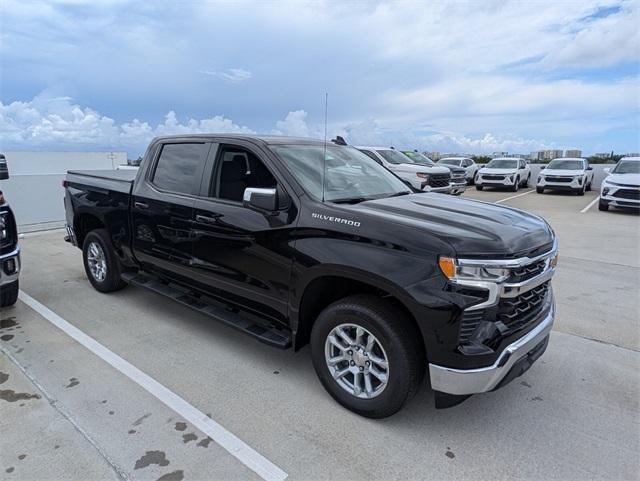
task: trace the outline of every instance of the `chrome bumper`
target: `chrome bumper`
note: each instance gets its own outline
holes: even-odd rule
[[[543,320],[531,331],[505,348],[493,365],[481,368],[464,370],[450,368],[429,363],[429,371],[433,390],[456,395],[467,395],[486,392],[490,391],[497,387],[504,377],[508,374],[515,364],[526,356],[548,336],[552,328],[555,312],[555,306],[552,299],[550,310]]]
[[[18,280],[21,266],[20,253],[20,248],[16,247],[13,251],[6,254],[0,255],[0,286],[10,284]],[[5,262],[12,258],[14,259],[15,265],[14,271],[9,274],[5,271]]]

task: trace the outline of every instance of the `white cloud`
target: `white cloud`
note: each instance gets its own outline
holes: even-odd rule
[[[200,71],[200,73],[220,79],[230,83],[240,83],[248,80],[252,78],[252,74],[251,71],[239,68],[230,68],[226,70],[221,72],[211,71]]]
[[[306,111],[302,110],[297,110],[295,111],[290,111],[287,115],[284,120],[277,121],[276,128],[273,132],[276,135],[284,135],[302,137],[317,137],[319,132],[315,132],[312,136],[311,130],[307,124],[306,119],[308,115]]]

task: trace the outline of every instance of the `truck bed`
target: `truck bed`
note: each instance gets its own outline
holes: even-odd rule
[[[71,183],[86,185],[92,187],[106,189],[129,194],[131,190],[134,180],[137,174],[137,169],[135,170],[80,170],[68,171],[66,180]]]

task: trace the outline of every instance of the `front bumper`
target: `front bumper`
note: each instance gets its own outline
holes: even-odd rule
[[[638,186],[620,186],[609,184],[603,186],[600,198],[601,202],[613,207],[632,208],[640,208],[640,200],[629,195],[623,196],[626,191],[627,195],[630,192],[637,191],[640,187]],[[608,193],[604,194],[605,187]]]
[[[480,173],[476,181],[476,185],[487,186],[494,186],[498,187],[503,186],[513,186],[516,178],[515,174],[506,174],[503,179],[498,179],[486,178]],[[513,181],[511,178],[509,177],[513,177]]]
[[[570,182],[560,182],[548,180],[543,177],[537,182],[536,186],[542,188],[546,189],[561,190],[580,190],[584,187],[582,182],[586,182],[586,178],[583,180],[575,178],[572,178]]]
[[[502,386],[528,369],[542,354],[546,348],[554,320],[555,312],[555,306],[552,301],[551,308],[541,322],[524,336],[507,346],[492,365],[480,368],[466,370],[450,368],[429,363],[429,370],[432,390],[455,395],[468,395],[490,391]]]
[[[465,192],[467,187],[467,183],[464,179],[461,183],[453,183],[453,181],[450,185],[451,191],[449,192],[453,195],[457,195],[461,194]]]
[[[6,254],[0,255],[0,286],[4,286],[12,283],[18,280],[21,266],[20,253],[20,248],[16,247],[13,251]]]

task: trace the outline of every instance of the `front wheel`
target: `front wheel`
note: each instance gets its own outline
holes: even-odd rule
[[[599,202],[599,206],[598,206],[600,211],[607,211],[609,210],[609,206],[606,202],[600,201]]]
[[[481,191],[483,190],[483,186],[476,183],[475,188],[476,186],[476,190]]]
[[[356,295],[339,300],[323,310],[313,326],[310,342],[311,352],[314,368],[323,386],[336,401],[348,409],[365,417],[380,418],[391,416],[402,408],[405,403],[415,395],[425,375],[426,360],[419,330],[400,309],[380,298],[368,295]]]
[[[111,292],[119,290],[123,288],[127,285],[121,278],[121,268],[120,263],[112,247],[107,231],[104,229],[97,229],[88,233],[85,238],[83,245],[83,258],[86,275],[95,289],[101,292]]]
[[[519,178],[516,178],[514,183],[512,187],[511,186],[511,191],[516,192],[517,192],[519,188],[520,180]]]
[[[592,189],[592,182],[589,182],[587,185],[586,189],[587,191],[591,191]]]
[[[17,280],[13,282],[0,287],[0,307],[8,307],[13,305],[17,302],[19,290],[19,281]]]
[[[539,194],[543,194],[544,192],[544,188],[542,187],[536,187],[536,192]]]

